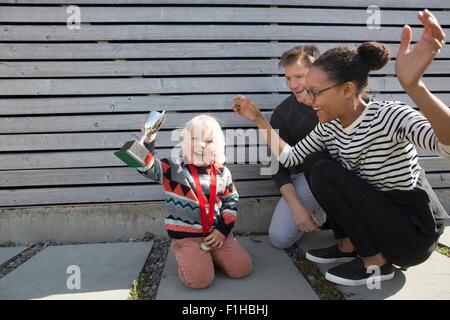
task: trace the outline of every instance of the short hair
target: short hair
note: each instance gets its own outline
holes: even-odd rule
[[[315,46],[311,45],[304,45],[300,46],[297,46],[286,51],[282,55],[278,64],[278,67],[283,68],[295,64],[299,61],[303,62],[306,66],[311,67],[315,60],[319,57],[320,53],[319,49]]]
[[[193,118],[189,121],[186,124],[180,131],[179,143],[182,149],[183,154],[185,155],[189,152],[188,148],[188,144],[191,140],[191,131],[197,129],[204,127],[210,133],[215,146],[214,159],[214,163],[218,165],[222,165],[226,162],[225,151],[225,137],[221,127],[217,120],[209,115],[202,114]]]

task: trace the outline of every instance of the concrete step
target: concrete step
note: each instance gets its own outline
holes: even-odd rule
[[[49,246],[0,280],[0,300],[33,299],[61,299],[68,300],[85,299],[106,300],[127,299],[129,294],[132,283],[138,276],[145,262],[154,242],[130,242],[125,243],[88,244],[76,245]]]
[[[252,258],[254,269],[250,275],[241,279],[230,279],[221,272],[216,272],[216,277],[211,286],[205,289],[189,289],[178,278],[176,261],[173,253],[170,249],[165,266],[163,275],[156,298],[158,300],[240,300],[318,300],[319,298],[298,270],[284,250],[275,249],[269,242],[267,236],[257,236],[255,237],[243,237],[237,238],[240,244],[248,251]]]
[[[441,236],[439,240],[440,243],[445,245],[449,247],[450,247],[450,226],[447,226],[444,231],[444,232]]]
[[[407,271],[396,270],[394,279],[380,283],[380,288],[369,289],[367,286],[351,287],[337,285],[337,288],[345,295],[346,299],[353,300],[400,300],[405,299],[409,300],[420,299],[450,299],[450,259],[436,252],[435,251],[427,261],[417,266],[409,268]],[[298,243],[298,246],[305,252],[309,249],[325,247],[336,243],[330,230],[306,234]],[[328,269],[338,264],[316,264],[324,275]]]

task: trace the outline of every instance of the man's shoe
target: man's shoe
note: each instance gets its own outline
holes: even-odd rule
[[[378,269],[377,272],[373,269],[367,270],[361,258],[356,258],[351,261],[337,266],[330,269],[326,272],[325,277],[328,281],[347,286],[354,286],[367,285],[370,283],[393,279],[394,275],[394,270],[392,264],[388,263]]]
[[[353,260],[357,256],[356,252],[346,253],[342,252],[337,244],[327,248],[317,249],[312,249],[307,251],[306,256],[307,259],[313,262],[325,264],[329,263],[342,262],[347,262]]]

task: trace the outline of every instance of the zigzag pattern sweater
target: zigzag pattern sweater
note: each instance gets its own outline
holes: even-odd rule
[[[194,179],[188,167],[185,163],[177,161],[173,161],[167,158],[159,159],[154,156],[154,143],[145,144],[150,153],[147,159],[149,165],[137,169],[142,175],[162,185],[165,192],[166,213],[165,220],[165,228],[171,238],[178,239],[189,237],[203,237],[200,210]],[[232,180],[232,176],[228,168],[216,165],[217,181],[216,203],[214,213],[214,223],[209,232],[215,228],[227,237],[234,225],[238,211],[237,207],[239,197],[234,184]],[[210,175],[210,167],[196,167],[205,198],[209,199],[211,182]],[[209,210],[209,204],[206,205],[207,213]]]

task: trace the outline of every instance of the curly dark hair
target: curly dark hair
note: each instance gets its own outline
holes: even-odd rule
[[[330,80],[337,84],[348,82],[354,82],[357,88],[357,94],[360,94],[368,84],[368,76],[370,71],[380,69],[386,65],[390,59],[390,52],[388,47],[384,44],[372,41],[363,43],[356,49],[349,46],[341,46],[327,50],[313,63],[313,67],[318,67],[327,73]]]

